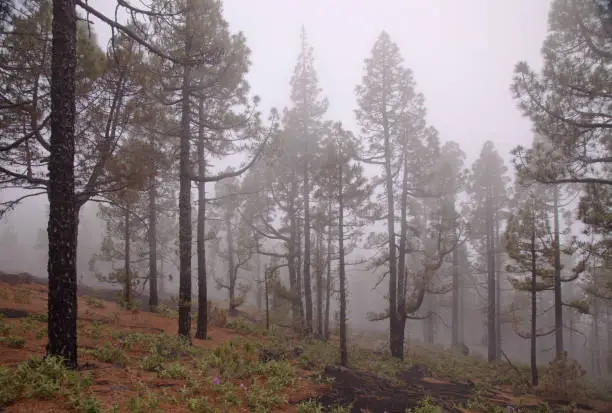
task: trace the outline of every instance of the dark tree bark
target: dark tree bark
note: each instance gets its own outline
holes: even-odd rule
[[[180,175],[179,184],[179,277],[179,309],[178,334],[183,337],[190,338],[191,322],[191,298],[192,293],[191,278],[192,267],[191,262],[192,256],[191,199],[190,135],[191,113],[190,95],[192,79],[192,70],[191,65],[185,63],[182,82],[182,102],[181,125],[179,160]],[[185,39],[185,56],[191,56],[192,52],[192,13],[188,11],[186,16]]]
[[[198,205],[197,228],[197,241],[198,283],[198,313],[196,335],[197,339],[207,339],[208,315],[207,283],[206,260],[206,248],[205,244],[206,236],[205,230],[206,212],[206,205],[205,182],[198,182]],[[202,120],[204,117],[204,101],[200,99],[199,106],[199,113],[200,121],[199,138],[197,142],[198,164],[199,177],[205,176],[206,172],[205,147],[204,136],[204,124]]]
[[[153,175],[151,184],[148,189],[148,202],[149,200],[148,211],[149,215],[148,219],[149,223],[148,230],[149,258],[149,308],[151,312],[156,312],[158,305],[158,295],[157,252],[157,217],[156,210],[157,198],[156,177]]]
[[[124,297],[126,308],[132,308],[132,288],[131,271],[131,246],[130,242],[131,222],[130,218],[131,210],[129,203],[125,211],[124,224],[124,236],[125,240],[124,249],[124,270],[125,274]]]
[[[304,249],[303,268],[304,290],[306,324],[306,333],[311,334],[313,330],[313,305],[311,279],[311,264],[310,215],[309,204],[310,196],[309,173],[309,164],[306,160],[304,167],[303,197],[304,199]],[[307,160],[308,153],[306,151],[304,155]]]
[[[452,332],[451,345],[453,349],[458,347],[460,338],[459,337],[459,298],[459,251],[456,247],[452,254],[452,263],[453,267],[452,278]]]
[[[332,226],[329,224],[327,245],[326,278],[326,294],[325,315],[324,332],[324,336],[325,340],[329,340],[330,336],[330,311],[332,283],[331,276],[332,240],[331,234],[332,230]],[[331,217],[331,201],[328,208],[329,217]]]
[[[500,245],[501,245],[500,230],[500,221],[499,217],[496,217],[495,224],[495,278],[495,294],[496,298],[495,303],[495,332],[496,338],[495,342],[496,360],[501,360],[502,345],[501,316],[501,277],[502,265],[500,256],[502,251]]]
[[[554,260],[554,303],[555,325],[555,355],[556,359],[562,359],[564,350],[563,335],[563,314],[562,291],[561,268],[560,238],[559,229],[559,194],[558,185],[555,185],[553,189],[554,190],[553,197],[554,231],[554,251],[555,255]]]
[[[537,357],[537,284],[536,277],[537,273],[536,228],[536,219],[535,215],[532,215],[531,248],[531,308],[531,339],[530,343],[531,357],[531,377],[533,386],[538,386]]]
[[[487,336],[488,352],[488,362],[495,361],[497,356],[496,341],[496,292],[495,261],[495,251],[494,216],[491,195],[489,193],[487,201],[487,215],[486,220],[487,232],[486,237],[487,247],[486,255],[487,253],[487,285],[488,297],[487,324],[488,332]]]
[[[76,205],[74,173],[75,137],[75,90],[76,50],[76,24],[77,18],[74,0],[53,0],[51,100],[51,126],[48,193],[49,205],[48,237],[49,241],[48,268],[49,283],[48,298],[48,333],[47,356],[61,356],[69,368],[77,368],[77,279],[76,260],[78,225],[78,209]]]
[[[229,305],[228,310],[230,315],[235,315],[236,303],[235,293],[236,287],[237,269],[235,267],[234,250],[232,221],[231,220],[233,211],[227,211],[225,216],[226,232],[226,240],[228,251],[228,277]]]
[[[398,313],[398,307],[397,302],[398,294],[397,253],[396,249],[394,217],[393,172],[391,162],[392,155],[391,153],[392,149],[390,139],[389,124],[385,114],[383,118],[385,162],[385,189],[387,200],[387,222],[389,253],[389,286],[388,290],[389,300],[390,343],[390,350],[393,357],[403,359],[404,353],[402,336],[403,324]]]
[[[323,307],[323,267],[322,263],[323,257],[323,230],[321,227],[317,233],[317,242],[316,265],[316,288],[317,310],[317,336],[320,340],[324,338]]]
[[[348,366],[347,332],[346,319],[346,308],[347,304],[346,299],[346,278],[344,252],[344,226],[343,222],[344,218],[343,180],[343,168],[340,162],[338,177],[338,227],[339,263],[340,304],[340,329],[340,364],[345,367]]]

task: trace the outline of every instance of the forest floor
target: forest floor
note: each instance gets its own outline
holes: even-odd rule
[[[489,364],[477,358],[458,355],[449,352],[418,349],[408,353],[404,362],[395,361],[383,353],[353,345],[350,350],[350,370],[336,366],[338,355],[336,338],[327,343],[315,340],[300,340],[288,332],[278,329],[268,332],[259,325],[242,317],[226,319],[221,310],[213,311],[207,340],[193,340],[192,347],[178,339],[176,314],[168,309],[164,314],[124,310],[109,297],[88,289],[81,289],[78,310],[79,369],[75,372],[66,371],[57,360],[43,358],[46,341],[47,290],[44,282],[25,275],[10,276],[0,272],[0,413],[101,412],[193,412],[197,413],[256,412],[414,413],[475,412],[589,412],[612,413],[612,402],[604,400],[605,390],[597,393],[593,384],[586,383],[583,378],[572,378],[572,371],[542,371],[542,385],[533,390],[528,384],[528,371],[523,367],[503,363]]]

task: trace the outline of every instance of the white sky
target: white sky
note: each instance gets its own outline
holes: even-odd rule
[[[225,16],[232,30],[244,32],[252,52],[252,66],[249,78],[253,93],[260,95],[265,111],[274,106],[280,109],[289,103],[289,83],[299,50],[299,34],[302,23],[306,27],[310,43],[314,48],[317,69],[321,86],[330,102],[328,118],[341,121],[357,133],[353,112],[355,105],[354,86],[360,82],[363,72],[363,63],[381,30],[386,30],[401,49],[406,65],[413,70],[418,87],[425,95],[429,122],[439,130],[441,139],[457,141],[468,155],[469,164],[474,160],[486,140],[494,141],[501,155],[509,161],[508,152],[519,143],[527,144],[531,142],[530,122],[520,115],[509,91],[514,65],[522,59],[535,66],[540,66],[540,50],[546,31],[550,0],[392,0],[224,0]],[[113,16],[115,0],[90,0],[90,4],[109,16]],[[98,21],[95,25],[101,43],[106,44],[111,31]]]

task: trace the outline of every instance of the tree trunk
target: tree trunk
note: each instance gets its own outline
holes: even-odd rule
[[[270,269],[266,268],[264,274],[264,280],[265,302],[265,314],[266,330],[270,330],[270,322],[269,289],[269,279],[271,274],[269,274],[269,270]]]
[[[398,252],[397,275],[397,321],[398,325],[396,333],[397,346],[401,348],[402,358],[404,353],[405,333],[406,319],[407,271],[405,262],[406,256],[407,234],[407,220],[408,190],[408,178],[409,170],[406,156],[404,156],[403,169],[402,187],[400,203],[400,238]],[[408,148],[404,148],[405,153]]]
[[[537,292],[537,286],[536,277],[537,273],[536,228],[536,219],[535,214],[532,214],[531,221],[531,291],[531,335],[530,339],[531,359],[531,377],[533,386],[538,386],[537,358],[537,347],[536,343],[537,337],[537,302],[536,298]]]
[[[74,131],[75,115],[76,24],[77,18],[74,0],[53,0],[51,82],[51,126],[48,193],[49,205],[48,237],[49,241],[48,266],[48,333],[47,356],[61,356],[68,368],[77,368],[77,261],[78,209],[76,205],[74,175],[75,135]]]
[[[323,275],[323,267],[322,263],[323,257],[323,231],[321,228],[317,233],[317,245],[316,264],[316,288],[317,310],[317,335],[319,339],[324,339],[323,322]]]
[[[192,274],[192,243],[191,200],[191,177],[190,146],[191,106],[190,94],[192,79],[192,68],[190,64],[185,64],[183,72],[181,126],[179,160],[180,173],[178,206],[179,210],[179,307],[178,334],[183,337],[190,338],[191,328],[191,302],[192,288],[191,284]],[[189,58],[192,54],[192,13],[188,8],[186,17],[185,38],[185,56]]]
[[[554,260],[554,304],[555,326],[555,355],[556,359],[562,359],[564,349],[563,340],[563,313],[562,294],[561,271],[560,237],[559,220],[559,208],[558,204],[559,200],[559,193],[558,186],[554,185],[553,205],[554,223],[554,251],[555,255]]]
[[[501,255],[502,251],[500,247],[501,243],[500,232],[500,221],[499,217],[496,217],[495,224],[495,274],[496,272],[495,280],[496,290],[495,313],[495,330],[496,338],[495,342],[496,348],[496,360],[501,360],[502,344],[501,317],[501,274],[502,270],[501,259]]]
[[[594,298],[593,310],[592,329],[592,342],[591,346],[592,362],[592,367],[593,375],[597,377],[601,377],[601,353],[599,339],[600,341],[599,332],[600,310],[600,306],[599,299]]]
[[[338,191],[338,204],[339,206],[338,215],[339,259],[339,273],[340,295],[340,329],[340,364],[346,367],[348,364],[348,356],[347,343],[346,308],[347,304],[346,299],[346,280],[344,250],[344,235],[343,218],[344,212],[343,187],[343,170],[341,162],[339,162]]]
[[[458,248],[455,248],[452,254],[452,263],[453,267],[452,278],[452,333],[451,344],[452,348],[457,348],[459,344],[459,269]]]
[[[297,329],[301,323],[300,316],[300,306],[301,300],[299,297],[299,289],[298,287],[299,277],[297,269],[297,258],[298,252],[297,245],[299,242],[297,232],[295,201],[297,194],[295,179],[295,176],[291,184],[290,194],[290,198],[288,201],[288,214],[290,222],[290,236],[289,247],[288,268],[290,285],[290,289],[293,295],[293,299],[291,303],[292,317],[293,327]]]
[[[130,226],[131,222],[130,217],[131,209],[129,203],[125,211],[124,222],[124,238],[125,242],[124,247],[124,268],[125,276],[124,297],[126,308],[132,308],[132,289],[131,270],[130,265],[131,261],[130,240],[130,235],[131,230]]]
[[[195,338],[202,340],[207,339],[208,315],[207,282],[206,253],[206,232],[206,192],[205,194],[206,186],[204,182],[198,182],[198,206],[196,243],[198,268],[198,314]],[[199,116],[200,122],[199,135],[197,143],[198,163],[198,173],[200,177],[206,176],[206,169],[203,120],[204,116],[204,102],[202,98],[199,103]]]
[[[488,333],[487,341],[488,347],[488,361],[491,362],[495,360],[497,356],[496,341],[496,293],[495,260],[494,219],[491,196],[489,193],[487,201],[487,232],[486,236],[487,246],[487,265],[488,281],[487,285],[488,297],[487,323]]]
[[[165,295],[165,285],[166,275],[164,271],[164,261],[163,256],[159,261],[160,269],[159,280],[159,284],[158,295],[163,299]]]
[[[236,280],[236,273],[234,261],[234,255],[233,232],[231,218],[231,213],[234,211],[230,211],[225,214],[226,236],[226,240],[228,251],[228,265],[229,309],[229,314],[234,315],[236,304],[235,294]]]
[[[330,310],[332,287],[331,273],[332,243],[332,227],[330,223],[328,230],[327,250],[326,273],[326,296],[325,315],[324,334],[325,340],[329,340],[330,336]],[[328,207],[328,215],[331,223],[331,201]]]
[[[261,312],[263,308],[263,303],[264,287],[263,282],[265,281],[261,279],[261,255],[256,253],[256,279],[257,283],[256,296],[256,301],[257,309]]]
[[[313,305],[311,279],[311,261],[310,218],[309,204],[310,199],[309,174],[309,164],[307,161],[308,152],[304,154],[306,160],[304,165],[303,188],[304,210],[304,251],[303,266],[304,288],[305,309],[306,323],[306,333],[310,335],[313,331]]]
[[[151,312],[155,312],[158,306],[158,287],[157,283],[158,279],[157,268],[157,232],[156,227],[157,222],[156,206],[157,202],[156,177],[154,176],[148,190],[148,198],[149,203],[148,208],[149,215],[148,220],[149,221],[148,232],[149,260],[149,308]]]
[[[397,259],[395,241],[393,181],[391,161],[391,147],[389,127],[386,113],[383,117],[384,134],[385,160],[385,189],[387,200],[387,223],[389,251],[389,285],[388,290],[389,302],[390,347],[391,355],[402,360],[404,353],[402,336],[403,328],[398,311],[397,299],[398,295]]]

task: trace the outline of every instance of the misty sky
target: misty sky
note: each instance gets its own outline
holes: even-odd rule
[[[529,121],[520,115],[509,91],[514,65],[523,58],[536,67],[540,65],[540,49],[546,33],[549,0],[466,0],[458,2],[447,0],[308,0],[223,0],[225,14],[233,31],[243,30],[252,51],[252,66],[249,77],[253,93],[261,96],[264,111],[274,106],[280,109],[289,103],[289,82],[299,51],[299,36],[301,24],[306,27],[309,41],[314,48],[317,69],[321,86],[330,102],[328,119],[339,120],[357,133],[353,112],[355,101],[354,88],[363,75],[363,63],[381,30],[386,30],[399,46],[407,66],[413,70],[418,88],[425,95],[429,122],[438,129],[442,140],[454,140],[460,143],[471,163],[486,140],[493,140],[504,159],[509,160],[508,152],[519,143],[529,144],[532,136]],[[90,4],[111,17],[114,13],[114,0],[90,0]],[[97,21],[95,25],[101,44],[106,44],[111,31]]]

